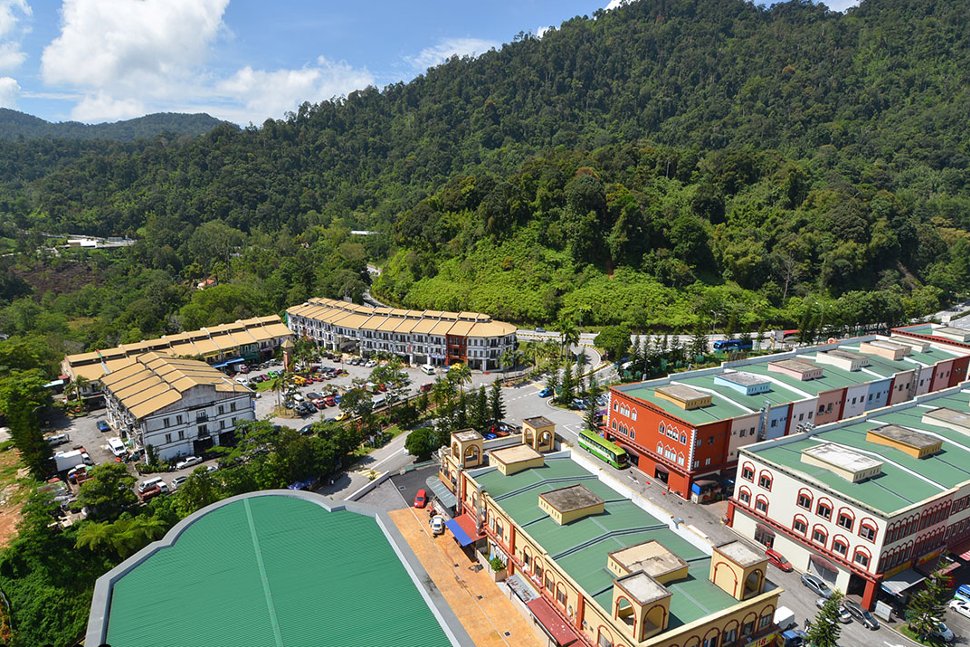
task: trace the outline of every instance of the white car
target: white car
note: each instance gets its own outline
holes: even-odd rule
[[[204,460],[200,457],[196,456],[190,456],[177,462],[175,468],[176,470],[180,470],[186,468],[201,464]]]
[[[970,619],[970,603],[958,598],[955,598],[948,603],[948,608],[956,613]]]
[[[443,534],[445,530],[445,518],[440,515],[436,515],[431,519],[430,523],[433,535],[435,536]]]
[[[123,456],[126,452],[125,446],[119,437],[112,437],[107,440],[108,447],[112,454],[117,457]]]
[[[175,490],[179,488],[188,478],[188,476],[180,475],[172,479],[172,489]]]

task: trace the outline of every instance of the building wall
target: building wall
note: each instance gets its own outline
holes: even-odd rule
[[[696,431],[691,472],[709,472],[724,465],[726,459],[731,427],[731,420],[726,420],[698,427]]]
[[[845,391],[842,413],[836,420],[854,417],[864,413],[866,406],[866,399],[869,391],[868,384],[862,384],[848,387]]]
[[[952,366],[950,374],[948,386],[955,386],[961,382],[966,380],[968,372],[968,368],[970,368],[970,356],[963,356],[952,359]]]
[[[918,373],[916,377],[916,388],[915,392],[917,396],[925,394],[929,392],[932,385],[935,367],[931,366],[925,366],[918,369]]]
[[[894,378],[887,378],[882,380],[872,382],[868,384],[865,406],[866,411],[886,406],[889,400],[889,392]]]
[[[770,408],[766,417],[766,423],[763,432],[765,441],[781,437],[787,434],[788,422],[790,409],[789,405],[783,405]]]
[[[935,391],[947,388],[950,384],[951,377],[954,373],[954,364],[953,360],[946,360],[937,363],[934,369],[933,379],[930,390]],[[955,373],[959,376],[959,370]]]
[[[827,391],[819,394],[816,410],[815,424],[820,425],[839,420],[842,410],[846,393],[845,389],[836,389],[831,391]]]
[[[917,381],[918,368],[916,370],[898,373],[893,380],[890,393],[889,404],[891,405],[908,400],[915,396],[915,388]]]
[[[757,442],[757,431],[759,419],[759,414],[752,414],[735,418],[731,421],[730,436],[728,440],[728,452],[725,460],[730,463],[737,460],[737,453],[740,448]]]
[[[798,426],[802,424],[803,428],[809,424],[817,424],[816,418],[816,414],[819,403],[818,398],[810,398],[805,400],[793,403],[791,406],[791,416],[789,420],[787,434],[799,433]]]

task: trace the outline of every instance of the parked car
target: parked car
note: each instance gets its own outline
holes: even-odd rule
[[[784,572],[792,572],[793,567],[789,561],[782,555],[778,552],[772,549],[767,549],[765,554],[770,564]]]
[[[46,438],[47,442],[53,447],[59,446],[70,442],[70,435],[66,433],[63,433],[50,436]]]
[[[334,420],[338,422],[344,420],[349,417],[348,416],[347,412],[343,411],[341,411],[335,416]]]
[[[957,598],[953,598],[947,605],[950,609],[952,611],[966,618],[970,618],[970,602]]]
[[[583,410],[588,407],[588,403],[584,399],[578,398],[574,398],[570,404],[570,408],[578,410]]]
[[[955,639],[955,635],[951,629],[944,623],[940,622],[937,628],[930,634],[930,638],[941,640],[946,643],[952,643]]]
[[[539,391],[538,395],[540,398],[544,398],[549,397],[554,394],[554,390],[550,387],[545,387]]]
[[[843,608],[847,611],[857,620],[867,628],[871,630],[879,629],[879,622],[870,612],[862,607],[857,603],[851,600],[845,600],[842,604]]]
[[[159,486],[164,481],[162,477],[151,477],[140,482],[137,487],[139,493],[142,493]]]
[[[847,624],[852,621],[852,617],[850,613],[846,610],[844,606],[840,604],[838,611],[839,615],[838,619],[840,623]],[[817,598],[816,605],[819,609],[823,608],[828,600],[825,598]]]
[[[418,490],[416,494],[414,499],[413,504],[415,508],[425,508],[428,502],[426,490],[422,488]]]
[[[188,476],[184,475],[173,477],[171,486],[172,490],[176,490],[184,483],[188,480]]]
[[[435,515],[431,520],[430,523],[433,535],[436,536],[443,534],[445,530],[445,520],[443,516],[439,515]]]
[[[176,470],[180,470],[197,465],[201,464],[204,460],[200,457],[196,456],[190,456],[177,462],[175,468]]]
[[[244,386],[249,386],[250,382],[248,377],[244,375],[238,375],[234,378],[236,382]]]
[[[243,374],[247,374],[250,372],[250,368],[245,364],[240,364],[237,370],[237,372]]]
[[[427,393],[431,391],[433,387],[433,383],[425,383],[427,384],[423,384],[419,387],[419,391],[423,393]]]
[[[483,434],[483,439],[486,440],[490,440],[494,439],[498,437],[495,433],[490,432],[486,432],[488,433]]]
[[[832,589],[822,580],[818,576],[806,573],[801,575],[801,582],[807,587],[818,595],[826,599],[828,599],[833,593]]]
[[[317,408],[312,404],[308,402],[302,402],[297,404],[294,410],[301,416],[306,416],[311,415],[316,412]]]
[[[961,584],[957,589],[954,595],[954,599],[960,599],[965,602],[970,603],[970,585],[966,584]]]
[[[363,365],[367,368],[373,368],[377,366],[377,362],[374,360],[369,360]]]
[[[105,433],[111,431],[109,424],[103,419],[99,419],[96,423],[97,428],[99,432]]]
[[[113,437],[106,440],[107,441],[108,448],[114,456],[119,457],[123,456],[127,451],[124,444],[119,437]]]
[[[542,327],[536,326],[535,329],[534,329],[536,333],[544,333],[547,331]]]

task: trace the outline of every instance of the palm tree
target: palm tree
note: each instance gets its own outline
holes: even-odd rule
[[[510,368],[513,368],[519,364],[522,358],[523,354],[520,350],[511,347],[505,349],[501,355],[500,362],[503,374]]]
[[[65,395],[67,395],[69,400],[75,400],[80,401],[82,398],[82,393],[85,388],[91,381],[80,375],[74,377],[69,383],[67,388],[65,390]]]
[[[446,375],[447,379],[460,389],[462,389],[464,385],[470,383],[472,378],[471,370],[466,364],[458,362],[450,366]]]
[[[567,350],[579,342],[579,330],[572,321],[566,320],[562,320],[559,324],[562,356],[564,357]]]

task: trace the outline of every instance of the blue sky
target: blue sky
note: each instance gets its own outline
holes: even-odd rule
[[[410,79],[452,54],[475,55],[509,41],[520,31],[539,32],[576,15],[590,15],[611,0],[490,0],[486,2],[371,0],[346,3],[323,0],[28,0],[0,0],[0,106],[17,109],[52,121],[77,120],[91,123],[124,119],[158,111],[204,112],[242,124],[278,118],[305,100],[315,102],[365,87]],[[852,0],[831,0],[828,6],[837,9],[856,3]]]

